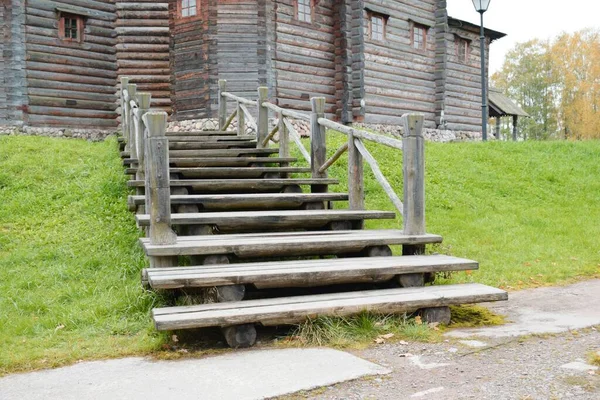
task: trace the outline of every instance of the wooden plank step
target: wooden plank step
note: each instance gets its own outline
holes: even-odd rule
[[[220,141],[216,142],[208,141],[203,141],[199,142],[169,142],[169,150],[192,150],[215,149],[243,148],[256,148],[256,141]]]
[[[180,174],[182,179],[214,179],[218,178],[229,179],[240,178],[238,179],[249,178],[260,178],[267,174],[305,173],[310,173],[312,169],[303,167],[172,167],[169,172]],[[124,173],[131,175],[137,173],[137,168],[127,168]]]
[[[154,290],[199,287],[204,287],[246,284],[255,284],[258,288],[281,287],[309,287],[354,282],[376,282],[389,280],[395,275],[406,274],[451,271],[476,270],[480,266],[476,261],[444,255],[416,256],[368,257],[266,262],[163,268],[148,268],[143,271],[143,277]]]
[[[228,141],[232,142],[249,141],[256,141],[256,135],[248,135],[238,136],[226,135],[204,136],[177,136],[173,135],[168,137],[169,143],[178,142],[211,142]]]
[[[237,192],[241,191],[258,192],[279,191],[288,186],[295,185],[334,185],[339,183],[337,179],[315,178],[290,178],[286,179],[199,179],[177,180],[171,180],[169,184],[173,187],[189,187],[198,192]],[[131,180],[126,184],[130,187],[144,187],[145,182],[141,180]]]
[[[219,157],[175,158],[170,158],[170,165],[178,167],[241,167],[250,166],[254,164],[271,164],[292,163],[297,161],[297,158],[287,157],[270,157],[266,155],[261,157]]]
[[[385,314],[411,312],[424,308],[507,300],[508,296],[505,291],[480,284],[456,284],[411,288],[389,289],[290,297],[176,307],[158,308],[153,309],[153,317],[157,330],[172,330],[257,323],[268,326],[298,323],[309,317],[314,318],[318,316],[346,316],[366,311],[370,311]]]
[[[278,148],[256,148],[238,149],[235,148],[231,149],[210,149],[188,150],[170,150],[169,153],[170,158],[199,157],[227,157],[250,156],[252,155],[257,156],[264,156],[272,154],[276,154],[279,152]],[[130,158],[130,151],[124,151],[120,153],[122,158]]]
[[[257,194],[187,195],[171,195],[171,204],[175,205],[190,204],[199,205],[204,209],[247,209],[264,208],[268,209],[287,208],[296,208],[306,203],[330,201],[348,201],[348,194],[344,193],[259,193]],[[128,203],[130,210],[134,211],[136,207],[145,204],[145,196],[128,196]]]
[[[141,238],[140,242],[148,256],[204,255],[233,254],[241,258],[285,256],[334,255],[359,252],[364,249],[371,246],[394,245],[410,245],[439,243],[443,240],[441,236],[429,234],[417,235],[406,235],[400,230],[348,230],[344,231],[284,232],[215,235],[201,236],[179,236],[176,244],[168,245],[154,245],[150,243],[148,238]]]
[[[195,131],[185,132],[181,131],[177,132],[173,131],[167,131],[166,134],[167,137],[172,136],[179,136],[183,135],[190,136],[221,136],[225,135],[230,136],[237,136],[237,131],[230,131],[210,130],[204,131]]]
[[[395,219],[396,213],[385,211],[355,210],[270,210],[268,211],[243,211],[191,213],[180,213],[172,214],[170,222],[174,225],[217,225],[221,231],[238,231],[262,228],[267,229],[280,228],[303,228],[308,229],[324,227],[332,221],[361,221],[369,219]],[[135,218],[139,226],[150,226],[150,214],[138,214]]]

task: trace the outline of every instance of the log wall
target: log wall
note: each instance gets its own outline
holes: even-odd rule
[[[321,96],[326,98],[326,113],[335,115],[336,107],[336,101],[335,76],[336,72],[335,61],[334,0],[322,0],[315,2],[313,21],[309,24],[295,20],[294,0],[274,0],[275,28],[274,76],[276,81],[276,94],[278,105],[282,107],[307,111],[311,110],[310,97]]]
[[[148,92],[152,94],[151,108],[164,110],[171,113],[170,58],[169,3],[165,1],[161,2],[149,0],[116,1],[116,17],[115,28],[118,36],[115,47],[117,64],[118,68],[117,73],[119,78],[125,76],[130,78],[130,83],[137,84],[137,91]]]
[[[27,113],[26,113],[28,101],[27,94],[27,85],[25,65],[25,5],[23,1],[17,0],[3,0],[0,2],[3,14],[2,25],[0,30],[2,37],[2,51],[3,69],[0,70],[3,74],[4,83],[0,102],[5,102],[0,106],[3,110],[4,119],[0,118],[0,123],[8,125],[20,126],[27,122]]]
[[[202,1],[196,17],[181,19],[177,18],[177,1],[171,1],[169,5],[171,37],[171,96],[173,108],[173,118],[179,120],[195,118],[209,118],[209,110],[207,106],[210,100],[209,81],[209,57],[211,46],[209,36],[209,4],[215,1]]]
[[[364,91],[365,113],[364,122],[374,124],[390,124],[399,125],[402,114],[410,112],[422,113],[425,117],[425,127],[434,128],[435,102],[435,20],[436,0],[425,0],[417,2],[410,0],[364,0],[365,11],[364,18],[368,20],[368,10],[388,16],[385,31],[384,41],[373,40],[365,36],[364,43]],[[426,48],[422,50],[412,48],[411,26],[415,22],[428,27],[427,31]]]
[[[94,128],[106,128],[115,127],[117,123],[115,111],[116,106],[115,85],[117,74],[116,55],[115,6],[111,0],[26,0],[26,55],[28,106],[28,124],[32,126],[48,126]],[[69,10],[85,18],[84,38],[81,43],[59,40],[57,7]]]
[[[475,30],[470,30],[454,27],[449,27],[446,36],[446,57],[445,98],[444,115],[448,129],[466,131],[481,131],[481,58],[479,32]],[[460,62],[456,54],[455,43],[458,36],[470,40],[469,49],[469,56],[466,63]],[[486,44],[486,65],[489,65],[489,38]]]

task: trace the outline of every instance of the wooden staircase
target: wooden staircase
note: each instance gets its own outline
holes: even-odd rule
[[[450,322],[449,305],[504,300],[507,292],[479,284],[436,286],[424,286],[436,273],[478,269],[478,262],[444,255],[424,255],[425,245],[443,241],[440,236],[426,233],[424,227],[423,151],[422,117],[406,116],[403,163],[405,171],[404,203],[400,202],[371,156],[362,145],[361,139],[399,147],[398,140],[340,126],[334,126],[349,136],[349,143],[326,161],[325,127],[335,123],[324,119],[324,100],[314,98],[312,116],[278,108],[266,101],[266,88],[259,88],[259,101],[244,100],[225,91],[224,82],[220,82],[220,131],[166,132],[166,113],[148,111],[145,94],[131,100],[126,79],[123,83],[124,135],[122,153],[126,173],[133,176],[128,185],[137,191],[127,202],[138,224],[148,235],[139,241],[150,260],[150,267],[142,271],[142,282],[150,290],[200,292],[215,303],[153,309],[153,317],[158,330],[171,330],[220,326],[231,347],[250,347],[256,339],[255,325],[291,324],[320,315],[348,315],[367,310],[384,313],[420,312],[426,321]],[[403,229],[364,230],[364,220],[395,219],[396,213],[365,209],[362,176],[363,158],[368,162],[377,178],[403,216]],[[292,166],[297,160],[290,156],[289,146],[294,132],[289,117],[311,120],[311,150],[300,149],[311,167]],[[326,171],[344,151],[349,151],[349,193],[329,192],[339,181],[328,177]],[[225,130],[235,116],[256,128],[256,135],[248,135],[244,125],[237,132]],[[279,115],[279,125],[269,132],[266,117],[270,108]],[[301,295],[292,296],[280,288],[313,288]],[[266,148],[277,130],[280,137],[279,148]],[[227,118],[227,99],[236,101],[236,111]],[[248,114],[246,106],[257,106],[258,121]],[[397,257],[391,253],[394,246],[402,247]],[[191,261],[192,266],[179,266],[182,259]],[[279,289],[277,297],[273,297],[272,289]]]

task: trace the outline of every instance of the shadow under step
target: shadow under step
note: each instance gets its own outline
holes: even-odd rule
[[[200,136],[188,136],[182,135],[178,136],[174,135],[168,137],[169,143],[180,142],[219,142],[224,141],[233,142],[252,141],[256,141],[256,136],[252,135],[235,136],[231,135]]]
[[[245,167],[257,164],[273,164],[292,163],[297,161],[297,158],[287,157],[270,157],[266,155],[262,157],[215,157],[193,158],[170,158],[170,165],[176,167]]]
[[[442,236],[430,234],[416,235],[406,235],[400,230],[389,230],[357,230],[302,232],[280,232],[214,235],[198,236],[182,236],[177,238],[177,243],[168,245],[159,245],[151,244],[149,238],[141,238],[140,243],[148,256],[208,255],[226,255],[233,254],[241,258],[275,257],[325,255],[336,255],[360,252],[366,248],[376,246],[429,244],[442,242]]]
[[[307,203],[314,203],[332,201],[348,201],[348,194],[344,193],[260,193],[258,194],[235,194],[213,195],[171,195],[171,205],[196,205],[200,206],[205,210],[259,209],[263,208],[268,209],[278,209],[298,208]],[[135,211],[137,207],[145,204],[145,196],[128,196],[128,206],[131,211]]]
[[[221,141],[217,142],[169,142],[169,150],[193,150],[216,149],[244,148],[256,148],[256,141]]]
[[[301,167],[171,167],[169,172],[179,174],[182,179],[216,179],[220,178],[227,179],[243,179],[260,178],[267,174],[309,173],[311,172],[311,168]],[[127,168],[124,173],[131,175],[137,173],[137,168]]]
[[[176,131],[168,131],[164,134],[168,137],[171,136],[179,136],[183,135],[190,136],[225,136],[223,135],[232,136],[237,136],[237,131],[233,131],[211,130],[205,130],[201,131],[192,131],[188,132],[180,131],[174,132]]]
[[[253,284],[259,289],[285,287],[312,287],[346,283],[362,282],[366,283],[388,281],[397,275],[452,271],[475,270],[480,266],[476,261],[443,255],[416,256],[367,257],[266,262],[162,268],[147,268],[142,271],[143,280],[152,288],[158,290]]]
[[[339,183],[337,179],[317,178],[306,178],[270,179],[267,178],[263,179],[208,179],[170,180],[170,187],[188,187],[197,192],[259,192],[280,191],[289,186],[302,185],[334,185]],[[137,187],[141,188],[145,187],[145,182],[141,180],[132,180],[127,182],[128,187]]]
[[[181,225],[216,225],[220,231],[225,232],[246,231],[260,229],[311,229],[324,228],[330,223],[339,221],[350,222],[379,219],[395,219],[396,213],[385,211],[341,210],[272,210],[270,211],[208,212],[200,213],[177,213],[171,215],[171,224],[176,226]],[[138,226],[144,227],[150,225],[150,215],[146,214],[135,215]]]
[[[267,326],[292,324],[301,322],[309,317],[314,318],[320,316],[346,316],[368,311],[385,314],[414,312],[422,308],[443,307],[455,305],[508,300],[508,294],[503,290],[479,284],[458,284],[410,288],[388,289],[288,297],[175,307],[155,308],[152,313],[157,330],[172,330],[248,324],[261,324]]]
[[[208,149],[186,150],[170,150],[169,153],[170,158],[209,157],[213,158],[216,157],[227,157],[252,156],[264,156],[272,154],[277,154],[280,150],[277,148],[248,148],[246,149],[232,148],[224,149]],[[120,153],[122,158],[130,158],[130,151],[124,151]]]

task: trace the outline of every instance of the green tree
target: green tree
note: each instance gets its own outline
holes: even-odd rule
[[[506,95],[517,102],[531,117],[520,119],[520,127],[525,136],[532,139],[546,139],[556,136],[558,131],[557,112],[555,102],[555,93],[556,83],[552,65],[552,60],[549,53],[550,42],[535,39],[524,43],[519,43],[507,53],[502,69],[492,76],[492,84],[503,91]]]

